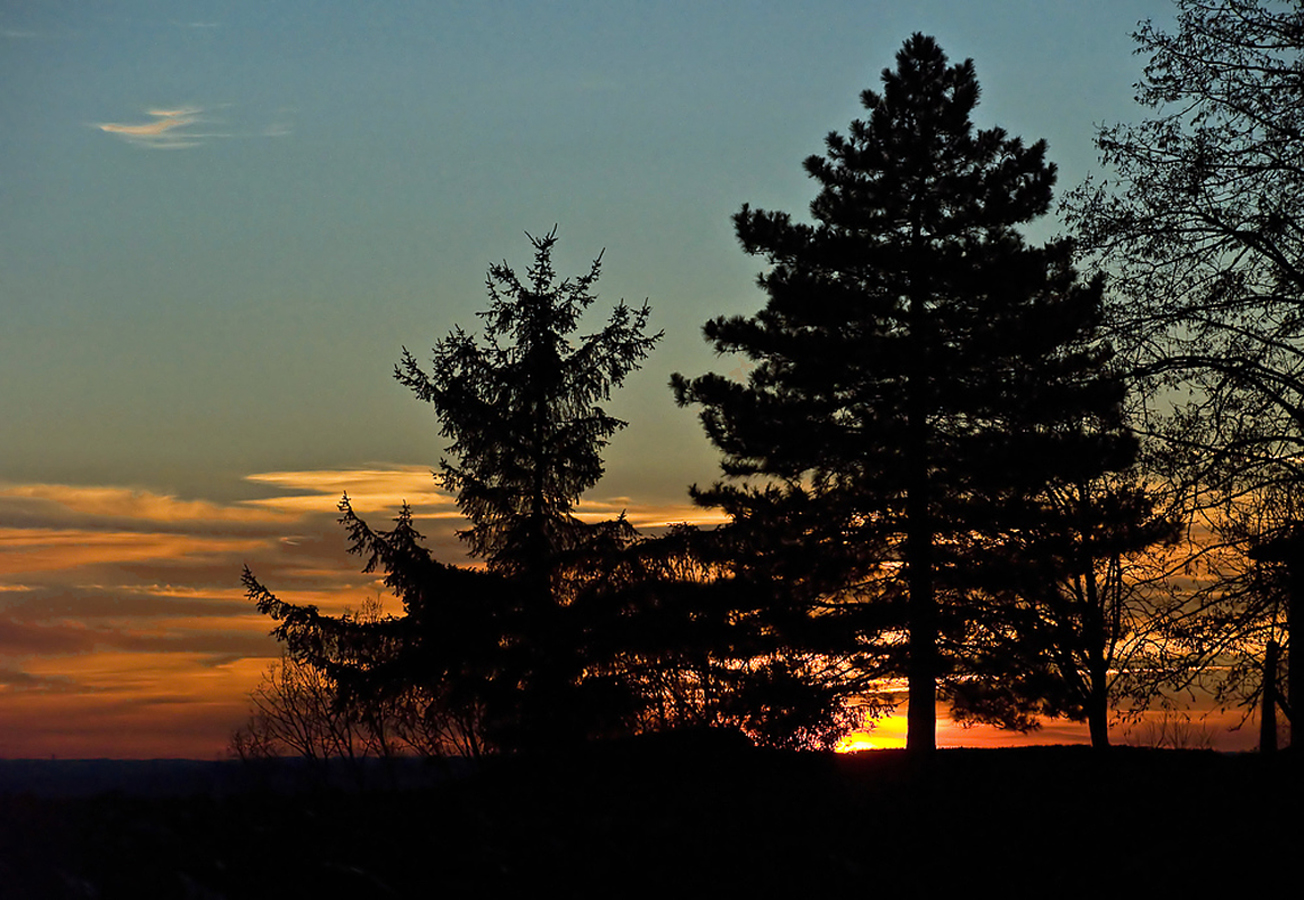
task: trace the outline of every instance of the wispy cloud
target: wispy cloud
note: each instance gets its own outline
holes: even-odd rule
[[[245,696],[279,649],[268,633],[272,624],[251,606],[238,581],[246,563],[284,599],[337,613],[377,594],[384,586],[348,555],[335,504],[346,489],[364,511],[380,519],[406,498],[417,504],[432,546],[446,559],[459,558],[454,502],[435,488],[428,468],[380,466],[363,469],[264,473],[248,479],[271,495],[256,500],[220,502],[123,487],[0,483],[0,737],[0,755],[211,755],[221,752],[229,732],[244,716]]]
[[[0,668],[0,689],[19,691],[66,691],[75,690],[76,686],[72,680],[62,676],[42,677],[18,670]]]
[[[155,524],[210,522],[255,524],[291,521],[293,514],[239,504],[226,505],[204,500],[182,500],[173,495],[113,486],[79,486],[37,483],[13,485],[0,484],[0,513],[9,521],[24,507],[31,516],[41,509],[50,521],[65,520],[71,515],[112,520],[130,519]]]
[[[139,147],[150,149],[183,149],[196,147],[214,139],[286,137],[292,133],[292,107],[278,108],[268,124],[260,125],[255,122],[231,123],[213,116],[214,110],[232,107],[228,102],[215,107],[192,105],[168,108],[154,108],[146,111],[147,120],[139,122],[102,122],[92,124],[97,129]],[[222,129],[214,130],[214,125],[221,125]]]
[[[271,510],[304,512],[321,510],[326,497],[338,501],[346,492],[356,513],[364,513],[396,509],[406,501],[419,516],[437,518],[460,516],[452,496],[437,488],[430,468],[418,466],[386,466],[371,468],[273,472],[250,475],[245,479],[251,482],[275,487],[287,492],[285,496],[246,501],[248,505]]]
[[[656,529],[678,524],[689,524],[701,526],[717,525],[728,521],[728,516],[718,510],[706,509],[691,503],[651,505],[637,502],[627,497],[584,499],[576,509],[576,516],[582,520],[593,522],[611,519],[623,514],[631,525],[639,529]]]
[[[147,111],[152,120],[137,124],[109,123],[97,123],[96,127],[105,132],[112,134],[139,146],[157,149],[178,149],[197,146],[203,136],[186,131],[188,127],[200,121],[201,107],[183,107],[175,109],[152,109]]]
[[[0,577],[57,572],[106,566],[120,567],[127,564],[158,560],[185,559],[194,562],[211,555],[253,551],[265,545],[265,541],[224,539],[177,534],[148,534],[83,530],[23,529],[0,528]]]

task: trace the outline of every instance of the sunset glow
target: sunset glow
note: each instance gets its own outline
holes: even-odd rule
[[[709,318],[751,315],[765,302],[756,275],[765,263],[740,251],[732,219],[744,203],[805,213],[813,193],[800,163],[861,109],[857,99],[913,32],[934,33],[956,63],[972,56],[984,90],[974,122],[1049,143],[1062,194],[1098,169],[1095,125],[1131,116],[1138,65],[1129,33],[1139,20],[1171,21],[1171,0],[1114,0],[1037,7],[1002,2],[822,0],[807,4],[592,3],[431,4],[397,0],[377,8],[329,0],[267,4],[127,1],[113,4],[5,4],[0,13],[3,212],[0,226],[0,757],[219,757],[248,712],[247,694],[281,650],[240,586],[243,566],[283,599],[337,614],[378,596],[398,614],[377,573],[363,575],[338,522],[341,497],[374,528],[388,529],[405,503],[436,559],[468,563],[456,501],[434,479],[449,442],[430,406],[393,378],[405,349],[421,362],[454,329],[483,333],[487,268],[501,261],[526,272],[530,234],[558,233],[558,273],[584,272],[602,255],[596,300],[574,334],[599,332],[616,303],[649,307],[648,332],[665,332],[652,353],[600,405],[625,424],[601,449],[604,476],[574,510],[586,522],[622,516],[646,534],[680,522],[709,527],[725,519],[689,499],[724,476],[695,409],[676,406],[671,375],[746,377],[758,361],[701,340]],[[938,721],[940,746],[1085,741],[1082,728],[1054,723],[1025,737]],[[903,746],[905,707],[838,744],[841,751]],[[1042,242],[1062,227],[1047,217],[1026,235]]]
[[[359,575],[359,560],[348,555],[335,504],[346,490],[356,511],[382,528],[405,499],[417,512],[417,524],[440,559],[465,561],[454,531],[464,526],[452,498],[437,489],[427,467],[398,466],[361,469],[258,473],[245,480],[282,493],[223,504],[112,487],[41,484],[0,486],[0,515],[9,525],[0,529],[0,757],[147,756],[219,757],[246,714],[246,695],[281,651],[268,634],[272,623],[252,608],[238,582],[245,563],[286,599],[338,614],[384,592],[379,577]],[[662,507],[640,505],[629,498],[593,499],[580,512],[595,519],[625,514],[636,527],[651,527],[684,520],[719,521],[686,504]]]
[[[285,599],[337,614],[379,595],[392,613],[400,611],[377,577],[359,574],[359,561],[347,554],[335,504],[346,490],[357,510],[382,527],[404,498],[416,509],[418,526],[439,559],[466,561],[455,531],[464,525],[451,498],[434,487],[428,468],[380,466],[354,470],[286,471],[250,475],[247,482],[284,491],[282,495],[225,503],[189,500],[105,486],[7,485],[0,487],[0,516],[12,525],[0,529],[0,757],[152,756],[221,757],[226,751],[231,732],[247,715],[246,695],[281,651],[268,633],[272,623],[251,607],[238,583],[245,563]],[[1089,742],[1085,725],[1054,721],[1024,736],[984,726],[958,727],[939,707],[938,746],[990,746]],[[595,519],[624,514],[636,527],[651,528],[683,520],[707,525],[720,519],[687,505],[645,506],[626,498],[597,498],[582,505],[581,514]],[[844,752],[905,747],[905,708],[843,738],[835,749]],[[1223,747],[1253,748],[1254,729],[1229,730],[1239,718],[1235,711],[1186,728]],[[1118,729],[1117,741],[1146,739],[1146,728]]]

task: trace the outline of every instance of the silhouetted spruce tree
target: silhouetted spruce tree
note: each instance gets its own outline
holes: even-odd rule
[[[808,222],[744,205],[734,220],[743,249],[770,263],[758,280],[769,301],[757,316],[712,319],[704,334],[720,353],[742,353],[757,363],[743,384],[717,374],[672,381],[680,404],[699,403],[706,433],[724,454],[723,472],[732,479],[771,479],[808,491],[838,513],[842,540],[888,556],[861,562],[863,569],[896,559],[898,576],[882,596],[905,595],[900,626],[908,631],[908,746],[925,753],[935,747],[935,705],[939,679],[956,670],[982,556],[1011,532],[1036,526],[1046,511],[1037,495],[1056,479],[1073,483],[1129,464],[1136,449],[1119,421],[1122,386],[1102,371],[1110,350],[1095,341],[1103,285],[1078,283],[1067,241],[1029,247],[1015,228],[1047,212],[1055,176],[1042,142],[1026,147],[997,128],[977,132],[969,119],[980,95],[971,60],[952,67],[933,39],[916,33],[897,55],[897,69],[882,72],[883,91],[862,93],[869,120],[852,122],[848,136],[829,134],[826,155],[809,157],[805,169],[821,185]],[[696,495],[704,503],[743,502],[747,488],[726,483]],[[955,641],[957,654],[939,654],[939,638]]]
[[[605,658],[593,656],[618,609],[603,601],[608,592],[590,590],[635,536],[625,519],[589,524],[572,515],[577,501],[603,474],[601,451],[624,423],[600,406],[651,350],[661,335],[647,334],[648,307],[617,305],[603,329],[578,339],[571,337],[592,301],[601,256],[582,277],[558,281],[551,261],[556,229],[533,242],[535,257],[524,281],[505,263],[489,268],[482,340],[458,328],[435,346],[429,373],[405,348],[395,377],[434,407],[449,456],[441,461],[438,481],[452,493],[471,526],[459,534],[486,567],[482,572],[438,563],[422,544],[405,506],[391,531],[373,531],[342,501],[352,551],[367,558],[366,571],[384,570],[387,585],[403,600],[406,615],[365,628],[278,600],[246,572],[246,587],[260,609],[283,622],[276,632],[295,656],[323,666],[347,689],[372,694],[419,687],[444,714],[458,745],[478,746],[481,738],[499,749],[538,749],[569,743],[630,719],[637,697]]]
[[[558,282],[550,259],[556,230],[532,240],[536,256],[524,282],[505,263],[490,268],[483,343],[458,329],[434,348],[433,369],[427,374],[406,349],[395,377],[433,405],[452,460],[441,460],[441,485],[452,493],[472,526],[461,534],[473,554],[514,585],[511,615],[520,619],[508,667],[511,693],[519,702],[517,714],[526,741],[549,743],[579,723],[567,723],[568,711],[583,703],[574,691],[585,673],[575,611],[568,610],[584,571],[574,563],[593,548],[609,554],[611,531],[631,530],[622,522],[587,525],[571,513],[578,500],[603,474],[601,451],[624,423],[599,406],[651,350],[660,336],[647,334],[648,305],[636,310],[619,303],[604,328],[573,343],[570,337],[594,297],[590,290],[599,276],[601,255],[584,276]]]

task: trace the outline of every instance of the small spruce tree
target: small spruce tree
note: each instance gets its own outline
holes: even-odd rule
[[[458,328],[434,348],[432,369],[428,374],[405,348],[395,377],[434,407],[452,459],[441,460],[440,484],[452,493],[471,527],[461,533],[472,554],[512,584],[509,617],[517,622],[506,637],[504,700],[512,700],[512,742],[546,746],[584,736],[592,694],[606,694],[592,677],[581,695],[585,672],[582,610],[569,608],[588,567],[576,564],[590,554],[607,555],[634,535],[623,519],[597,525],[586,524],[572,514],[582,494],[599,481],[604,471],[601,454],[612,435],[626,425],[600,406],[651,351],[661,334],[647,334],[648,304],[636,309],[618,303],[604,328],[573,342],[571,336],[594,299],[591,288],[599,277],[601,254],[582,277],[558,281],[551,260],[556,228],[541,238],[531,237],[536,256],[523,282],[505,262],[490,268],[486,283],[489,299],[482,342]]]
[[[601,591],[588,590],[636,537],[625,519],[586,524],[573,514],[581,495],[603,476],[602,450],[624,423],[601,406],[661,337],[647,332],[648,307],[615,306],[604,326],[590,335],[572,337],[593,298],[601,257],[579,278],[558,280],[551,261],[556,230],[532,241],[536,255],[524,281],[505,262],[491,267],[486,280],[490,301],[480,339],[458,328],[433,348],[433,367],[428,373],[405,348],[395,378],[433,406],[449,449],[437,479],[453,494],[470,527],[459,533],[485,570],[440,564],[424,546],[406,504],[389,531],[374,530],[355,515],[346,496],[340,506],[352,551],[368,559],[364,571],[384,571],[386,585],[403,600],[404,616],[362,625],[279,600],[245,570],[246,589],[261,611],[280,621],[275,633],[293,657],[323,668],[348,691],[374,698],[418,688],[430,702],[429,716],[463,748],[550,749],[622,726],[637,712],[637,693],[600,653],[618,607],[608,602],[576,602]]]

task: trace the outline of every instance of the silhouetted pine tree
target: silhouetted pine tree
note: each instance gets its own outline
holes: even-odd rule
[[[847,582],[897,568],[881,596],[904,596],[901,626],[908,630],[909,747],[923,752],[934,748],[937,681],[954,667],[939,651],[939,637],[962,643],[983,556],[1009,533],[1045,522],[1039,493],[1057,479],[1073,484],[1130,463],[1135,445],[1119,422],[1122,386],[1102,371],[1110,350],[1095,340],[1103,285],[1078,283],[1067,241],[1029,247],[1015,228],[1047,212],[1056,175],[1042,141],[1027,147],[998,128],[978,132],[969,119],[980,95],[971,60],[952,67],[933,39],[916,33],[897,55],[897,68],[882,73],[883,91],[861,94],[870,119],[851,123],[849,135],[829,134],[826,155],[807,158],[805,169],[820,185],[809,223],[744,205],[734,220],[743,249],[770,263],[758,281],[770,299],[757,316],[713,319],[704,332],[719,353],[742,353],[757,363],[743,384],[717,374],[673,380],[678,402],[700,404],[706,433],[724,454],[723,471],[730,479],[771,479],[808,492],[836,516],[840,541],[869,549],[864,559],[843,569]],[[734,483],[696,494],[705,504],[746,503],[747,488]]]

